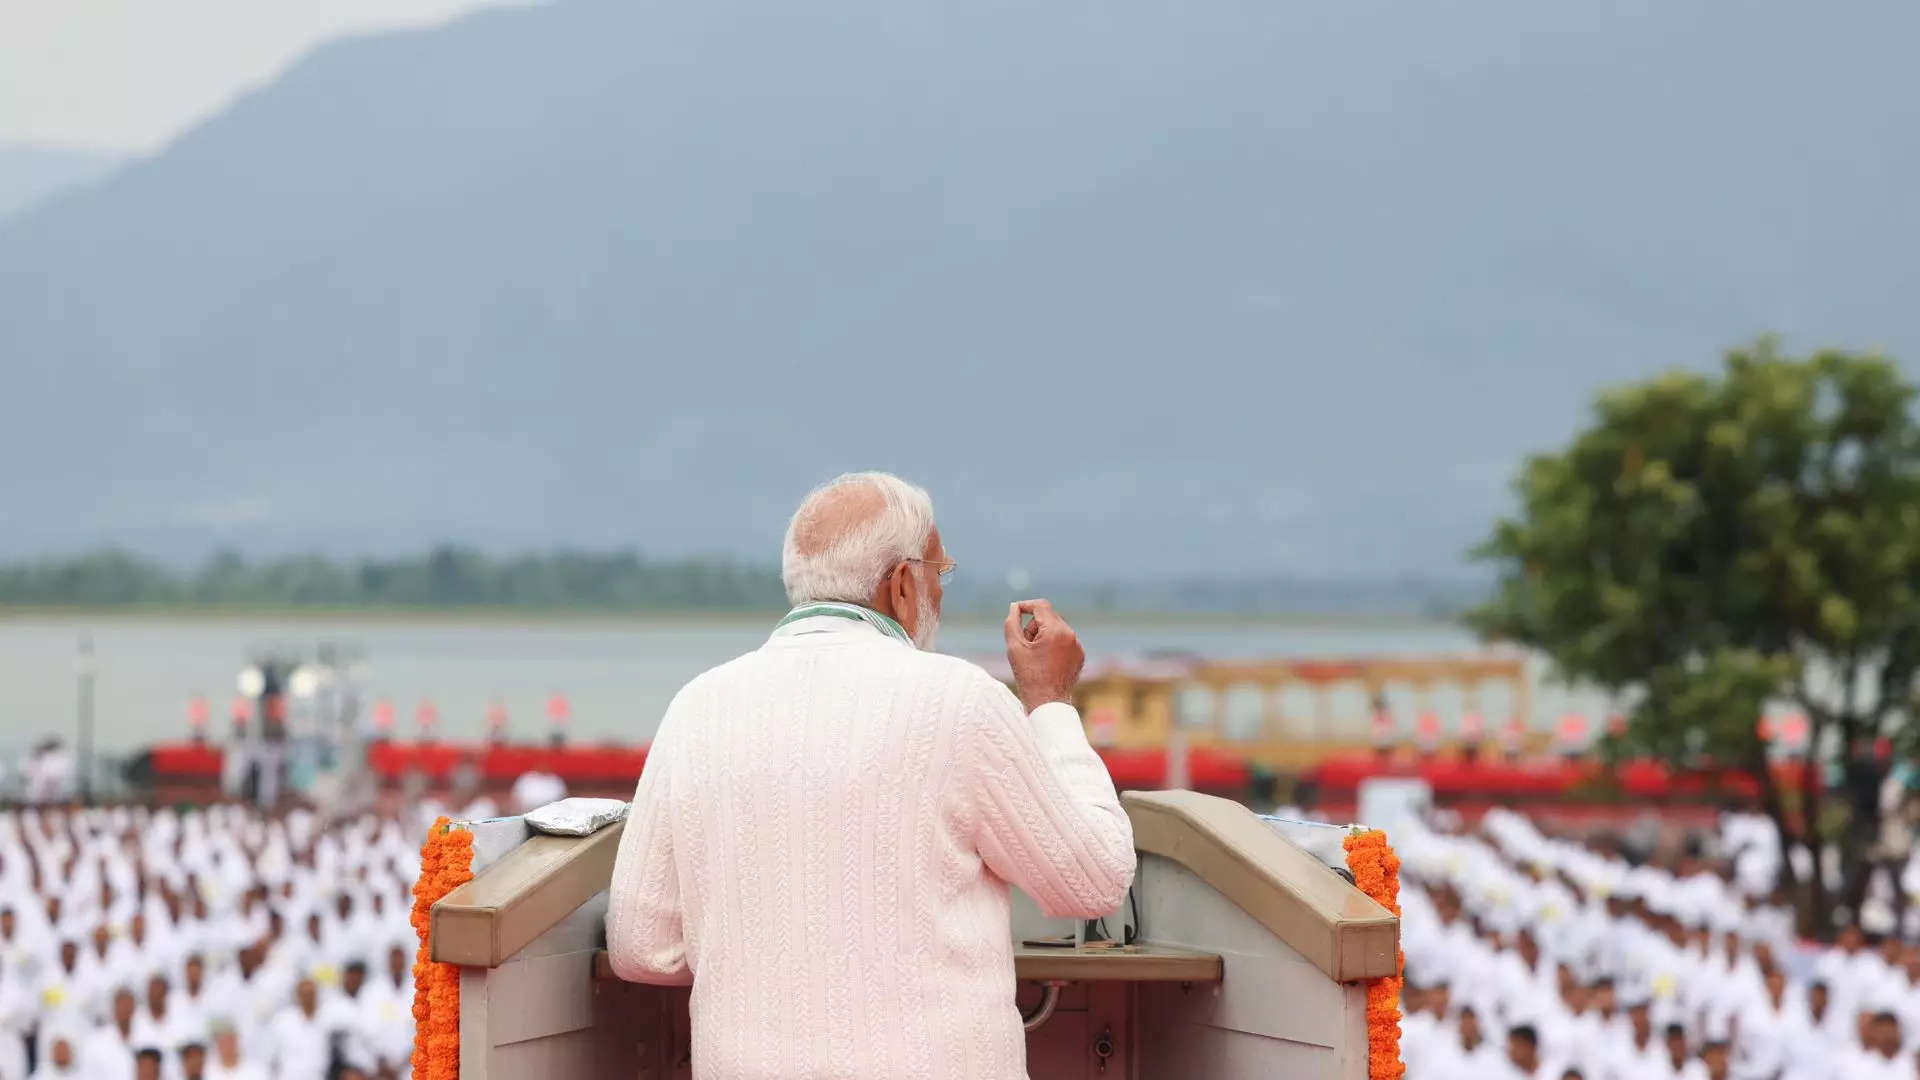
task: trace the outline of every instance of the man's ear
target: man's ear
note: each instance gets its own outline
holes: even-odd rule
[[[915,610],[916,590],[918,583],[912,570],[913,564],[904,561],[895,565],[888,578],[889,596],[894,608],[894,617],[903,623]]]
[[[896,565],[881,581],[877,587],[874,599],[874,605],[876,609],[899,620],[903,610],[901,606],[903,584],[899,578],[903,565]]]

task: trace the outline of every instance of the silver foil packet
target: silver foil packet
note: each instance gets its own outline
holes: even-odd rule
[[[550,835],[575,836],[590,835],[626,817],[629,809],[629,803],[617,799],[569,797],[528,812],[524,817],[527,824],[537,832]]]

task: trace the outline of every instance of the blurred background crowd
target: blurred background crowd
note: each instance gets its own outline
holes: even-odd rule
[[[367,1080],[407,1076],[412,1043],[413,962],[417,943],[408,919],[426,818],[366,815],[327,825],[305,809],[276,814],[219,805],[190,811],[128,807],[0,812],[0,1078],[66,1077],[184,1080]]]
[[[1777,887],[1783,854],[1772,823],[1759,815],[1726,814],[1717,828],[1653,850],[1633,850],[1618,834],[1554,837],[1522,814],[1495,810],[1472,829],[1412,826],[1396,835],[1402,859],[1406,975],[1403,1051],[1410,1080],[1505,1080],[1509,1077],[1596,1080],[1908,1080],[1920,1074],[1920,950],[1914,943],[1917,910],[1896,901],[1920,883],[1920,862],[1877,878],[1866,925],[1849,921],[1831,945],[1808,942],[1795,933],[1795,913]]]

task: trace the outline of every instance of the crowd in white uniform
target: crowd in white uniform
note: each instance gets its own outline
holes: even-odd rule
[[[1781,853],[1772,825],[1764,818],[1729,814],[1712,843],[1719,858],[1660,857],[1634,865],[1611,844],[1553,839],[1517,813],[1494,811],[1471,833],[1410,824],[1392,835],[1402,862],[1403,945],[1407,975],[1402,1046],[1410,1080],[1916,1080],[1920,1071],[1920,951],[1892,932],[1877,942],[1850,926],[1832,947],[1802,945],[1775,888]]]
[[[1729,814],[1714,840],[1721,859],[1664,858],[1633,864],[1611,845],[1551,838],[1518,813],[1493,811],[1471,832],[1406,823],[1392,837],[1402,861],[1403,944],[1407,976],[1402,1051],[1412,1080],[1920,1080],[1920,950],[1893,932],[1876,942],[1850,926],[1830,948],[1802,945],[1775,890],[1781,852],[1769,821]],[[0,1080],[370,1080],[408,1077],[414,937],[408,918],[424,821],[365,816],[328,826],[303,809],[276,816],[230,805],[185,812],[133,808],[0,812]],[[550,801],[531,788],[513,798],[518,808]],[[460,816],[489,817],[495,808],[482,798]],[[1920,886],[1918,860],[1901,886]]]
[[[304,810],[273,817],[233,805],[183,813],[137,808],[0,812],[0,1080],[82,1077],[93,1080],[359,1080],[407,1077],[412,1038],[412,965],[416,941],[409,923],[410,889],[418,874],[420,823],[367,816],[328,826]]]

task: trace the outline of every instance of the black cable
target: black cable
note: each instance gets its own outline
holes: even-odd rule
[[[1134,886],[1130,886],[1127,895],[1132,917],[1131,925],[1123,921],[1122,946],[1130,946],[1140,939],[1140,919],[1137,894]],[[1107,927],[1104,916],[1096,920],[1090,920],[1086,923],[1089,933],[1097,930],[1100,938],[1092,940],[1111,941],[1113,939]]]

